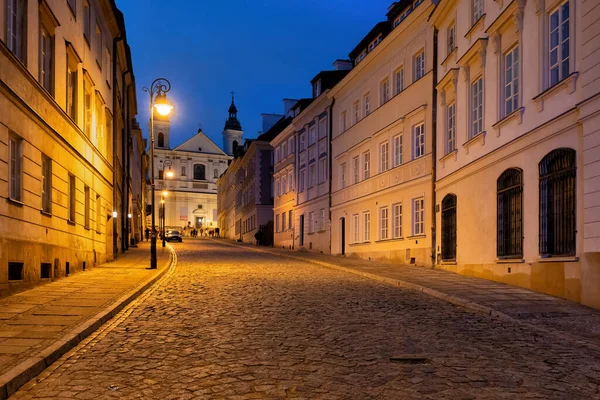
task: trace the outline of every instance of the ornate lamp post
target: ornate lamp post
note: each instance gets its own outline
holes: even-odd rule
[[[168,190],[164,190],[161,195],[161,205],[162,211],[161,209],[162,223],[162,247],[166,247],[166,229],[165,224],[166,226],[165,220],[166,222],[165,210],[165,206],[166,198],[168,194]]]
[[[157,242],[155,227],[155,203],[154,160],[154,110],[163,116],[167,116],[173,108],[167,101],[166,94],[171,88],[170,82],[164,78],[158,78],[152,82],[150,88],[144,87],[141,89],[150,95],[150,134],[151,182],[152,213],[151,222],[152,227],[151,236],[151,258],[150,269],[157,269],[156,240]]]

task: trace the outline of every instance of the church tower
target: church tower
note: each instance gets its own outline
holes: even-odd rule
[[[223,148],[224,152],[228,155],[234,155],[236,151],[237,147],[242,145],[242,137],[243,133],[241,125],[237,117],[237,109],[234,102],[234,94],[232,91],[232,101],[231,105],[228,110],[229,116],[225,123],[223,134]]]
[[[155,138],[154,147],[156,149],[170,149],[170,121],[168,116],[162,116],[155,111],[154,114],[154,140]],[[150,120],[148,126],[149,133],[151,128],[150,125]]]

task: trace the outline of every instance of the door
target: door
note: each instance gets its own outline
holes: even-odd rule
[[[341,224],[341,254],[344,255],[345,255],[345,219],[343,216],[340,220]]]
[[[301,215],[300,216],[300,246],[304,246],[304,214],[303,214]]]

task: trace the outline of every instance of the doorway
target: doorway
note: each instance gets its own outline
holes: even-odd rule
[[[304,214],[301,214],[300,217],[300,246],[304,246]]]
[[[341,254],[345,256],[345,219],[343,216],[340,220],[341,226]]]

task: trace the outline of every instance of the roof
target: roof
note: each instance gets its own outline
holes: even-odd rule
[[[258,141],[264,141],[269,142],[272,140],[288,126],[289,126],[293,118],[291,117],[283,117],[266,132],[262,134],[255,139]]]
[[[222,155],[226,155],[215,143],[202,132],[202,130],[198,130],[197,134],[196,134],[173,150],[178,151],[186,151],[191,152],[211,154]]]
[[[380,34],[382,34],[384,38],[391,30],[391,23],[388,19],[387,21],[382,21],[376,24],[366,36],[359,43],[349,54],[349,59],[354,60],[366,49],[367,49],[369,44]]]
[[[329,70],[325,71],[321,71],[311,80],[311,84],[315,84],[316,81],[321,80],[321,93],[328,89],[330,89],[336,85],[340,81],[351,71],[349,70]]]

